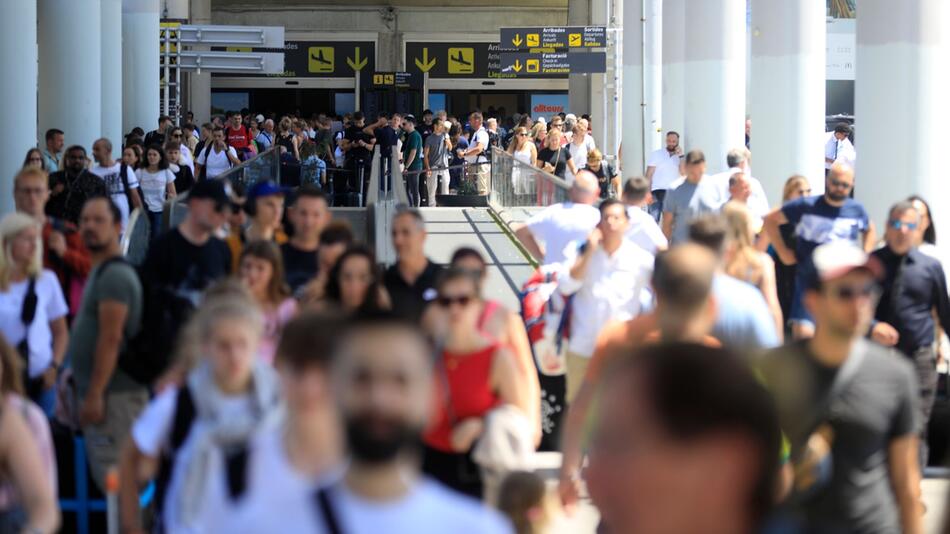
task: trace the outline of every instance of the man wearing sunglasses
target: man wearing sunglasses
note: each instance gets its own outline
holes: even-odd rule
[[[921,216],[912,202],[901,201],[890,209],[885,235],[886,245],[873,253],[884,267],[883,291],[877,307],[870,335],[878,343],[895,348],[913,364],[917,372],[920,400],[921,465],[926,465],[928,451],[926,430],[935,397],[937,380],[934,344],[934,309],[944,330],[950,332],[950,301],[948,297],[945,273],[939,261],[920,252],[914,245],[916,232],[921,222]]]
[[[919,421],[917,381],[912,367],[905,359],[895,358],[889,350],[865,338],[880,292],[881,263],[853,244],[834,242],[816,247],[803,301],[815,319],[815,336],[769,352],[758,367],[777,404],[782,429],[790,445],[790,459],[795,475],[792,494],[786,501],[787,512],[809,532],[923,532],[919,495],[918,435]]]
[[[844,241],[860,247],[869,252],[873,248],[875,240],[874,228],[863,205],[849,197],[854,185],[854,169],[846,164],[839,163],[834,165],[825,180],[825,191],[823,195],[800,198],[789,202],[769,214],[764,220],[764,230],[782,262],[787,265],[797,265],[796,280],[789,320],[792,325],[792,335],[796,340],[814,336],[814,325],[811,315],[802,303],[807,278],[813,270],[812,253],[820,245],[836,241]],[[785,223],[792,223],[797,240],[795,250],[787,248],[778,228]]]

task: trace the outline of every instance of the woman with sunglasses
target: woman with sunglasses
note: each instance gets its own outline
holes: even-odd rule
[[[529,402],[522,408],[534,424],[534,443],[537,447],[541,440],[540,386],[531,348],[521,316],[505,307],[501,302],[482,297],[489,270],[484,258],[475,248],[461,247],[454,252],[449,266],[471,273],[478,281],[478,306],[480,310],[476,326],[481,333],[497,342],[511,351],[519,372],[519,380],[527,390]],[[437,339],[444,336],[448,328],[448,315],[445,309],[439,306],[429,306],[423,317],[423,327]]]
[[[45,165],[42,152],[37,148],[30,148],[27,153],[22,167],[35,167],[48,172],[50,171],[44,167]]]
[[[510,351],[479,329],[478,324],[482,311],[478,279],[470,272],[457,268],[450,268],[442,274],[436,287],[438,295],[434,303],[446,314],[446,332],[436,343],[441,349],[436,371],[440,387],[434,418],[423,436],[425,447],[423,471],[455,490],[479,499],[483,497],[483,484],[480,472],[471,455],[474,446],[485,430],[485,417],[491,410],[506,404],[520,408],[527,413],[528,391],[519,377],[518,367]]]
[[[530,137],[529,131],[523,125],[515,128],[513,140],[509,145],[508,152],[519,164],[514,164],[512,172],[512,179],[513,191],[515,195],[530,195],[533,190],[534,173],[532,169],[537,166],[537,147]]]

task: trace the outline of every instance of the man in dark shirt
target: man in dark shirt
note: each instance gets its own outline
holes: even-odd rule
[[[157,238],[151,245],[141,272],[142,280],[148,299],[155,295],[172,295],[179,300],[190,301],[195,308],[199,304],[202,292],[215,281],[228,276],[231,270],[231,253],[226,243],[212,235],[224,223],[229,201],[222,182],[215,180],[201,180],[190,190],[188,201],[188,213],[180,225]]]
[[[816,247],[803,299],[815,322],[815,336],[769,352],[757,366],[778,407],[781,427],[789,443],[791,465],[796,476],[793,486],[798,493],[786,500],[788,511],[805,523],[803,531],[864,533],[923,532],[919,503],[920,472],[918,462],[918,391],[913,369],[907,361],[893,356],[888,350],[863,338],[873,316],[880,265],[854,244],[835,242]]]
[[[885,234],[886,245],[872,254],[883,263],[885,273],[882,293],[871,329],[871,338],[883,345],[894,347],[912,361],[917,373],[920,397],[921,464],[926,465],[927,454],[926,429],[934,401],[937,381],[936,358],[934,347],[935,330],[933,310],[936,310],[940,323],[945,331],[950,331],[950,301],[945,274],[939,261],[922,253],[914,247],[916,231],[920,222],[920,214],[911,202],[903,201],[893,206],[890,211]]]
[[[398,130],[401,116],[398,114],[393,114],[391,118],[386,112],[381,112],[376,122],[364,128],[363,132],[374,136],[376,144],[380,149],[381,160],[380,167],[382,174],[386,179],[388,184],[391,174],[391,164],[392,148],[398,145],[399,137]],[[381,189],[384,187],[384,183],[380,183]],[[392,189],[387,186],[387,190]]]
[[[100,178],[86,169],[87,161],[86,151],[82,146],[74,145],[67,149],[64,158],[64,169],[50,174],[49,181],[50,197],[44,210],[48,216],[67,221],[75,225],[78,224],[80,213],[85,202],[88,198],[99,196],[106,196],[108,193],[105,182]]]
[[[392,239],[397,255],[397,262],[388,268],[384,276],[384,283],[393,305],[393,312],[400,317],[413,322],[419,322],[426,307],[436,296],[435,283],[442,268],[429,260],[425,255],[424,248],[426,236],[425,221],[420,212],[414,209],[407,209],[396,214],[393,220]]]
[[[293,202],[288,209],[288,216],[293,228],[293,233],[288,242],[281,245],[286,282],[294,293],[317,275],[318,269],[318,250],[321,233],[331,219],[327,198],[320,190],[312,185],[301,186],[296,193]]]
[[[353,122],[345,131],[341,146],[345,154],[345,167],[350,173],[337,173],[341,178],[340,183],[335,183],[335,194],[339,196],[349,192],[360,192],[360,186],[365,187],[365,183],[368,182],[372,161],[372,152],[376,142],[373,136],[364,132],[365,124],[365,116],[358,111],[353,114]],[[342,205],[345,197],[339,199],[339,202],[334,205]]]

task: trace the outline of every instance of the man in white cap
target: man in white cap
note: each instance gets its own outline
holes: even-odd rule
[[[769,352],[758,367],[778,406],[781,427],[790,444],[790,460],[795,476],[793,494],[786,502],[790,512],[810,532],[923,532],[920,503],[920,471],[918,463],[918,384],[912,365],[904,358],[895,357],[889,350],[866,339],[880,291],[881,264],[854,244],[838,241],[816,247],[813,258],[814,268],[809,274],[803,302],[814,317],[816,329],[813,339],[800,341]]]

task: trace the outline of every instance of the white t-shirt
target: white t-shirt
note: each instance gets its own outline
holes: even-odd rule
[[[659,249],[668,247],[668,241],[659,226],[651,215],[639,207],[633,206],[629,206],[627,210],[629,221],[629,226],[625,237],[653,256]]]
[[[600,220],[600,214],[598,210],[590,205],[567,202],[552,205],[531,217],[526,223],[533,236],[544,243],[545,253],[543,264],[547,266],[556,264],[560,266],[565,260],[564,250],[570,242],[585,240]]]
[[[232,165],[224,150],[219,152],[212,146],[210,150],[202,149],[195,162],[206,167],[206,178],[213,178],[229,170]],[[226,151],[237,159],[237,153],[233,147],[228,146]]]
[[[466,156],[465,160],[469,163],[483,162],[488,161],[489,153],[489,137],[486,128],[482,127],[473,133],[470,141],[469,142],[469,149],[473,149],[478,144],[482,144],[483,152],[477,156]]]
[[[587,165],[588,154],[590,150],[590,147],[586,140],[579,145],[572,142],[567,145],[572,160],[576,169],[581,170]],[[574,175],[568,167],[565,172],[568,183],[573,183]]]
[[[27,335],[29,339],[29,376],[34,379],[48,369],[53,360],[51,322],[67,315],[68,309],[59,281],[52,271],[43,269],[37,278],[35,284],[35,291],[37,298],[36,312],[28,331],[21,320],[22,308],[29,284],[28,280],[11,284],[6,292],[0,292],[0,332],[11,346],[17,346]]]
[[[232,507],[227,491],[225,462],[220,454],[213,454],[210,460],[209,472],[222,474],[206,481],[199,514],[193,525],[187,526],[181,524],[179,516],[179,494],[182,490],[185,472],[195,445],[195,437],[207,430],[209,424],[196,417],[186,439],[176,453],[168,486],[166,490],[164,510],[161,511],[166,531],[180,533],[204,533],[219,532],[217,526],[225,523],[230,515]],[[148,457],[155,459],[169,446],[178,394],[178,388],[170,387],[150,401],[132,426],[131,436],[137,448]],[[239,396],[225,400],[220,418],[227,419],[232,414],[243,414],[252,409],[250,396]]]
[[[144,202],[150,212],[159,212],[163,211],[163,206],[167,196],[167,184],[175,182],[175,177],[172,171],[168,169],[159,170],[155,173],[149,172],[146,168],[141,168],[136,171],[136,175],[139,181],[143,197]]]
[[[340,475],[339,470],[322,477],[312,477],[302,474],[293,467],[288,458],[283,437],[284,426],[263,431],[256,436],[251,445],[247,470],[247,487],[243,498],[227,520],[229,524],[219,525],[219,532],[256,534],[263,532],[293,532],[297,533],[314,531],[314,494],[320,486],[336,482]]]
[[[186,144],[181,144],[180,149],[180,154],[179,163],[190,168],[193,174],[194,172],[194,159],[190,149]]]
[[[121,162],[116,161],[111,167],[104,167],[98,164],[91,169],[91,172],[102,178],[106,185],[106,188],[111,198],[120,210],[122,217],[122,227],[124,232],[131,211],[125,189],[123,181],[120,175]],[[132,167],[126,165],[126,177],[128,181],[129,188],[132,189],[139,187],[139,183]]]
[[[682,156],[679,154],[670,155],[666,148],[661,148],[651,153],[647,162],[647,167],[655,167],[654,173],[652,177],[652,190],[661,190],[674,189],[673,182],[680,178],[680,163]]]
[[[348,534],[505,534],[514,532],[511,525],[497,512],[477,501],[454,492],[432,480],[424,478],[415,484],[408,495],[395,502],[374,502],[356,495],[348,489],[344,483],[337,483],[330,488],[330,502],[342,531]],[[315,513],[317,527],[314,532],[327,532],[322,515],[314,502],[312,506]],[[275,533],[281,529],[270,529]]]

